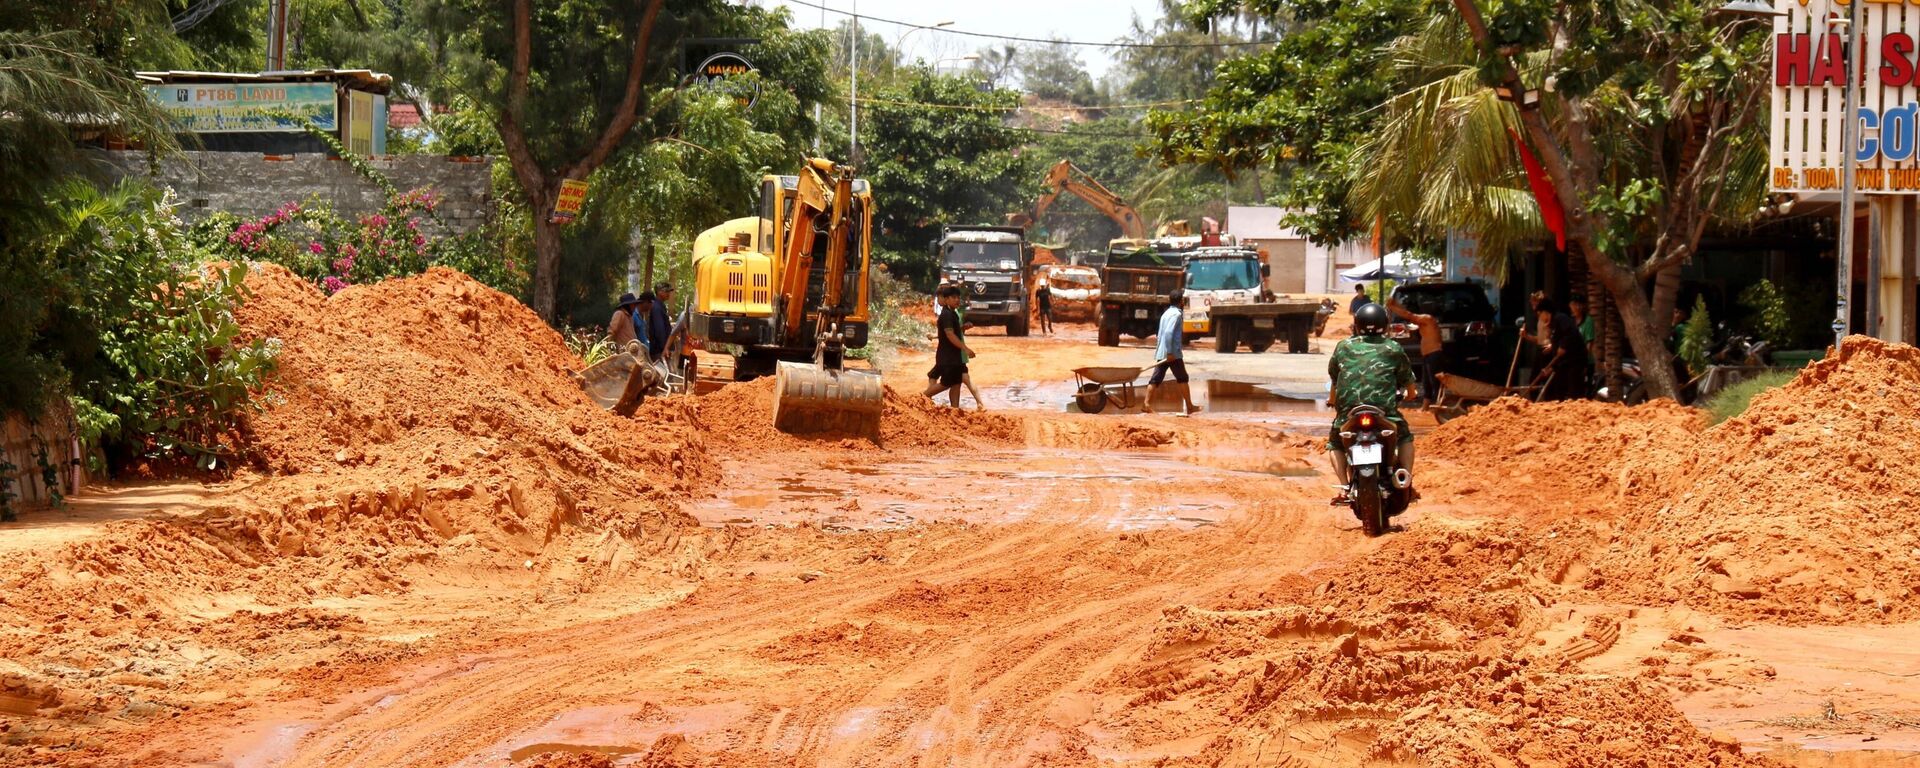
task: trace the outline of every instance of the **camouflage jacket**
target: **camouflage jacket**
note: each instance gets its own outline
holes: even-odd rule
[[[1357,336],[1341,341],[1334,349],[1329,364],[1334,400],[1339,415],[1343,417],[1354,407],[1364,404],[1377,406],[1391,413],[1397,412],[1401,394],[1414,380],[1410,363],[1400,344],[1389,338]]]

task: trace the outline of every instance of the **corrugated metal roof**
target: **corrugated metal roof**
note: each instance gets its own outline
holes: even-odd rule
[[[367,70],[343,70],[322,69],[318,70],[283,71],[247,73],[185,71],[156,71],[135,73],[138,80],[160,84],[187,82],[272,83],[279,82],[339,82],[354,90],[386,94],[392,86],[392,76]]]

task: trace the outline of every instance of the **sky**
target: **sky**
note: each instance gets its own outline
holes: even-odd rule
[[[863,27],[893,40],[908,32],[900,44],[908,61],[919,58],[929,61],[967,55],[999,41],[951,34],[941,29],[917,30],[876,20],[895,20],[931,26],[944,21],[955,22],[946,29],[992,34],[1042,38],[1057,37],[1076,41],[1113,42],[1126,34],[1136,13],[1148,24],[1160,16],[1157,0],[807,0],[834,9],[826,12],[823,25],[822,10],[785,0],[748,0],[766,7],[786,6],[792,10],[796,25],[805,28],[836,27],[857,8]],[[1090,74],[1098,80],[1113,66],[1113,48],[1079,47],[1078,51]],[[960,66],[962,62],[947,62],[945,66]]]

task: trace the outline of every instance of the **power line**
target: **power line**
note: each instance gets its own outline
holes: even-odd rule
[[[1142,103],[1092,106],[1047,106],[1043,105],[1031,106],[1026,105],[1002,106],[970,105],[899,101],[866,97],[861,97],[856,100],[862,104],[875,104],[879,105],[994,112],[1037,111],[1071,112],[1116,110],[1121,109],[1147,109],[1163,107],[1188,105],[1200,101],[1197,99],[1189,99]]]
[[[1105,48],[1170,49],[1217,48],[1269,45],[1278,40],[1232,42],[1180,43],[1091,42],[1028,37],[957,30],[950,27],[939,27],[860,14],[833,8],[806,0],[780,0],[784,2],[865,20],[914,28],[933,29],[939,32],[970,37],[1033,43]]]

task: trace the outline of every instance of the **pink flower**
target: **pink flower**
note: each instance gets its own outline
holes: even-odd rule
[[[333,268],[335,272],[344,275],[349,274],[353,269],[355,262],[353,257],[349,256],[338,259],[333,262]]]
[[[325,248],[320,242],[310,242],[309,247],[310,252],[315,255],[319,255],[325,253]]]
[[[349,285],[347,282],[338,277],[330,275],[322,279],[322,286],[326,293],[331,294],[336,293]]]
[[[425,245],[426,240],[424,236],[416,234],[411,242],[417,247]]]

